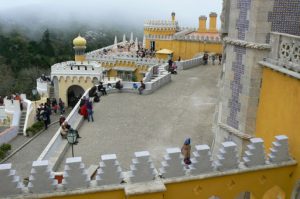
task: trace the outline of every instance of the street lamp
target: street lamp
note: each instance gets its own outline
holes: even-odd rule
[[[77,137],[76,132],[75,134],[74,130],[69,130],[68,134],[67,135],[67,140],[70,145],[71,143],[72,151],[72,157],[74,157],[74,153],[73,146],[76,141]]]

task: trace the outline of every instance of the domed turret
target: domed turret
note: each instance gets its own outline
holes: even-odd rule
[[[86,43],[87,45],[86,39],[82,37],[79,34],[78,37],[76,37],[73,41],[73,43],[74,47],[73,47],[75,51],[75,61],[85,61],[85,55]]]
[[[86,46],[86,42],[87,43],[85,39],[86,38],[84,38],[79,35],[79,36],[74,39],[73,41],[73,45],[76,46]]]

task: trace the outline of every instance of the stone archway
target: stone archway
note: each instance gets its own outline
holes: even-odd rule
[[[73,85],[69,87],[67,91],[67,98],[68,106],[74,107],[78,101],[84,93],[85,91],[81,86],[77,85]]]

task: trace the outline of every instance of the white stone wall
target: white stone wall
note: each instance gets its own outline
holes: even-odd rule
[[[191,158],[192,164],[187,167],[184,163],[180,148],[176,147],[167,149],[164,159],[161,163],[162,167],[158,173],[151,160],[151,154],[147,151],[135,152],[130,171],[123,171],[119,163],[115,154],[109,154],[101,156],[100,166],[95,180],[91,180],[81,157],[66,158],[62,184],[57,184],[53,174],[50,162],[46,160],[33,161],[28,187],[24,187],[16,173],[12,164],[0,164],[0,197],[6,197],[17,196],[21,199],[23,194],[29,198],[30,194],[55,193],[65,191],[69,192],[73,190],[100,187],[124,187],[129,186],[134,183],[145,184],[152,182],[158,182],[167,178],[168,182],[178,182],[183,179],[188,180],[202,179],[226,175],[244,173],[255,171],[283,167],[297,164],[289,155],[288,137],[281,135],[277,135],[268,156],[270,158],[265,160],[265,152],[262,139],[258,138],[252,139],[247,151],[246,151],[242,160],[238,158],[236,149],[237,145],[232,142],[223,142],[218,157],[212,158],[210,152],[210,147],[207,145],[196,145],[192,152],[193,156]]]

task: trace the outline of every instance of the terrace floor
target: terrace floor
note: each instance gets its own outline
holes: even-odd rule
[[[101,97],[101,102],[94,105],[94,116],[95,122],[89,122],[85,121],[79,131],[82,138],[79,140],[79,144],[74,146],[74,150],[75,156],[81,156],[87,168],[92,164],[98,165],[100,160],[100,156],[104,154],[116,154],[121,166],[123,170],[128,170],[135,151],[149,151],[156,168],[161,168],[160,163],[166,153],[165,149],[169,147],[181,147],[185,139],[190,137],[192,142],[192,146],[199,144],[206,144],[210,145],[213,139],[212,130],[212,121],[218,94],[217,83],[220,75],[221,67],[218,65],[208,65],[194,68],[184,71],[179,71],[179,75],[172,75],[172,82],[149,95],[141,95],[129,93],[114,93],[107,96]],[[63,158],[71,157],[71,147]],[[64,160],[57,170],[62,171],[64,167]]]

